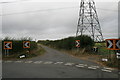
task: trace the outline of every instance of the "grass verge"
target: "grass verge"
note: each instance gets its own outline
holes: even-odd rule
[[[25,52],[13,54],[8,56],[2,56],[2,60],[13,60],[22,59],[26,59],[35,57],[43,55],[45,52],[45,51],[42,47],[38,45],[38,48],[31,51],[30,52],[30,53]],[[23,54],[27,57],[23,58],[20,58],[20,55],[24,55]]]
[[[85,52],[85,50],[84,49],[76,50],[78,49],[68,50],[60,49],[49,46],[50,47],[58,50],[62,52],[70,55],[77,58],[89,61],[99,64],[102,66],[108,67],[116,69],[118,69],[118,63],[120,63],[120,60],[117,60],[115,55],[114,51],[107,50],[105,44],[106,43],[99,43],[95,44],[96,48],[97,46],[99,50],[97,53],[91,52]],[[102,58],[108,59],[108,61],[106,62],[102,61]],[[120,70],[120,65],[119,68]]]

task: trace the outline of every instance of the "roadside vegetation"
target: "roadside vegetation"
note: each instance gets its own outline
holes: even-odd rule
[[[114,51],[108,50],[106,48],[106,43],[104,42],[99,43],[95,43],[89,36],[85,35],[81,36],[75,37],[70,37],[58,40],[39,40],[38,43],[51,47],[57,49],[61,51],[69,54],[76,57],[90,60],[94,62],[101,63],[101,64],[109,67],[118,68],[118,59],[117,59]],[[75,40],[80,40],[80,48],[77,48],[75,42]],[[102,59],[106,59],[109,61],[102,61]],[[96,46],[97,50],[95,51],[94,49]],[[120,64],[120,61],[119,62]]]
[[[106,43],[104,42],[103,43],[96,43],[95,46],[98,47],[98,53],[100,55],[100,59],[103,59],[104,58],[104,59],[107,59],[108,61],[102,61],[103,64],[107,66],[108,66],[113,68],[119,68],[120,69],[120,66],[119,66],[120,64],[119,63],[120,63],[120,60],[117,59],[117,57],[116,57],[116,51],[113,50],[108,50],[106,49]],[[118,65],[119,64],[119,65]]]
[[[66,50],[71,50],[76,49],[76,48],[75,44],[76,45],[75,41],[78,40],[80,40],[80,48],[78,49],[85,49],[85,51],[91,51],[91,49],[94,45],[94,41],[88,36],[84,35],[83,36],[73,37],[66,38],[59,40],[44,40],[46,41],[42,40],[39,40],[38,43],[40,43],[44,45],[50,46],[54,48]]]
[[[16,39],[8,37],[7,37],[3,39],[2,42],[2,56],[3,60],[14,59],[19,59],[21,58],[19,57],[23,55],[26,57],[20,59],[22,59],[30,58],[38,56],[43,54],[45,51],[40,45],[39,47],[35,41],[31,41],[33,40],[30,38],[24,37],[26,38]],[[6,41],[11,41],[12,43],[12,49],[9,49],[9,53],[6,53],[5,55],[5,49],[3,48],[5,40]],[[30,48],[23,48],[23,41],[30,41]]]

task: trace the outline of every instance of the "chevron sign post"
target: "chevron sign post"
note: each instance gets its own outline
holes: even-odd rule
[[[30,41],[24,41],[23,44],[23,48],[30,48]]]
[[[108,50],[120,50],[120,39],[106,39],[106,45]]]
[[[116,40],[115,41],[115,49],[120,50],[120,39]]]
[[[8,57],[9,53],[9,50],[12,49],[12,42],[10,41],[5,41],[3,46],[4,46],[5,53],[5,57],[7,55]]]
[[[76,43],[76,47],[78,47],[79,49],[80,45],[80,40],[76,40],[75,43]]]
[[[5,41],[7,42],[4,42],[4,49],[12,49],[12,42],[8,41],[10,42]]]

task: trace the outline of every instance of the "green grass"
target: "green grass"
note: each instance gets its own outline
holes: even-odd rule
[[[104,55],[115,54],[113,50],[108,50],[106,46],[106,43],[96,43],[95,46],[98,47],[100,55]]]
[[[96,43],[95,46],[99,48],[99,52],[101,56],[101,58],[106,58],[110,61],[106,62],[102,62],[103,64],[109,67],[118,68],[118,59],[117,61],[116,56],[114,50],[107,50],[106,45],[106,43]],[[120,70],[120,65],[119,68]],[[120,61],[119,62],[120,64]]]
[[[45,52],[45,51],[40,45],[38,48],[31,51],[31,53],[25,53],[25,52],[14,54],[7,56],[3,56],[3,60],[10,60],[14,59],[12,60],[17,59],[21,59],[18,57],[22,54],[25,54],[27,56],[24,58],[20,58],[22,59],[26,59],[36,57],[44,54]]]

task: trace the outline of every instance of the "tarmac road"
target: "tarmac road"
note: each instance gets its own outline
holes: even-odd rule
[[[114,70],[110,68],[102,67],[99,65],[95,63],[83,60],[76,58],[64,53],[62,53],[54,49],[45,46],[41,46],[46,50],[46,53],[44,55],[40,56],[30,59],[23,60],[11,61],[3,61],[3,65],[2,70],[3,70],[2,77],[5,78],[118,78],[118,75],[115,70]]]

